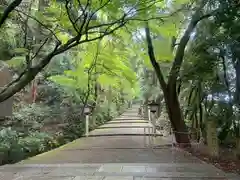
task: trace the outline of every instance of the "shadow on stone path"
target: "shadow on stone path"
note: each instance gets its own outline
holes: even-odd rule
[[[142,127],[149,122],[142,119],[137,116],[137,106],[135,106],[120,117],[91,132],[90,135],[114,135],[118,134],[118,136],[107,136],[87,137],[81,138],[73,142],[51,151],[28,159],[14,165],[5,165],[0,168],[0,180],[76,180],[133,180],[154,180],[158,179],[171,180],[194,180],[207,179],[211,180],[223,179],[227,179],[224,173],[213,166],[205,163],[183,151],[172,149],[171,146],[165,146],[169,143],[159,136],[156,141],[158,148],[154,149],[144,146],[144,136],[124,136],[120,134],[143,134],[144,132]]]

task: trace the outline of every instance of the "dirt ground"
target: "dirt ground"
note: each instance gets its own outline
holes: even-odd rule
[[[185,148],[186,151],[204,161],[208,163],[212,164],[218,168],[223,170],[223,171],[231,173],[235,173],[240,174],[240,159],[237,159],[234,155],[234,150],[231,148],[220,148],[220,153],[219,157],[211,157],[208,152],[207,146],[205,145],[192,145],[192,147],[190,148]]]

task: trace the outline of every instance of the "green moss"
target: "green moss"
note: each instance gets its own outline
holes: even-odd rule
[[[60,157],[65,153],[64,150],[75,149],[77,148],[84,143],[83,140],[84,139],[78,139],[76,140],[75,140],[71,142],[61,146],[57,148],[44,153],[42,153],[33,157],[31,157],[27,159],[20,162],[18,163],[27,163],[33,161],[45,161],[49,159],[56,158],[54,157],[58,158]]]

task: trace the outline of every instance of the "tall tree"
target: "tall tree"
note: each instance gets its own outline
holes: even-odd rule
[[[160,65],[157,61],[154,53],[154,49],[151,36],[150,31],[149,25],[147,23],[145,30],[148,48],[148,54],[153,67],[156,73],[163,92],[166,105],[168,112],[169,118],[171,122],[174,133],[175,131],[176,140],[178,143],[189,146],[190,144],[189,137],[184,120],[182,114],[178,97],[177,88],[177,81],[179,77],[179,72],[183,62],[184,58],[185,49],[187,45],[191,35],[194,31],[195,28],[199,22],[210,17],[215,16],[218,14],[223,14],[228,11],[229,11],[230,7],[224,9],[220,7],[215,10],[209,10],[211,12],[203,13],[205,9],[206,5],[208,5],[207,1],[202,1],[204,2],[194,4],[193,12],[190,16],[190,20],[183,34],[178,43],[176,43],[176,51],[170,72],[167,81],[165,81]],[[239,7],[239,4],[233,4],[234,8]]]
[[[152,2],[148,1],[140,1],[136,3],[135,1],[127,1],[127,2],[107,0],[101,1],[94,1],[88,0],[83,2],[81,1],[73,1],[68,0],[64,1],[53,1],[49,2],[49,6],[45,8],[45,10],[41,12],[33,14],[29,14],[16,7],[22,1],[15,1],[9,5],[5,12],[6,15],[2,17],[2,21],[6,20],[8,14],[14,10],[16,12],[24,16],[27,16],[45,29],[45,37],[41,42],[41,44],[36,44],[38,50],[30,58],[31,61],[37,59],[37,63],[36,64],[24,69],[19,76],[5,87],[0,93],[0,102],[4,101],[19,91],[35,78],[35,76],[48,65],[52,58],[66,51],[79,45],[99,39],[112,33],[123,26],[129,21],[135,19],[139,19],[142,11],[146,11],[151,6],[156,3],[156,1]]]

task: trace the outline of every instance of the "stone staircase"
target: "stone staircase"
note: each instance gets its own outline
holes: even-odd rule
[[[0,176],[1,180],[171,180],[225,180],[230,179],[225,176],[224,173],[217,169],[206,164],[200,164],[182,163],[178,164],[166,163],[162,163],[154,164],[156,163],[140,164],[133,163],[129,164],[124,164],[116,163],[118,164],[111,163],[109,164],[59,164],[51,165],[53,164],[43,165],[33,164],[29,165],[13,166],[2,168]],[[11,173],[15,171],[15,174]]]
[[[172,149],[171,147],[157,148],[145,147],[143,142],[144,134],[143,127],[149,124],[148,120],[142,118],[138,116],[138,106],[133,106],[132,109],[128,109],[124,114],[91,132],[89,137],[84,137],[57,149],[34,157],[13,165],[7,165],[0,167],[0,180],[171,180],[228,180],[240,180],[236,177],[230,177],[220,170],[209,164],[205,163],[185,152],[179,149]],[[160,137],[158,137],[157,145],[163,145],[167,143]]]

